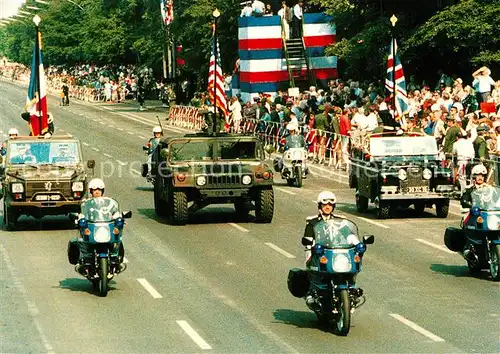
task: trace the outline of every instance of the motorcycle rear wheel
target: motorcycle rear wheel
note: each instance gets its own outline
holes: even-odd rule
[[[500,264],[500,245],[496,244],[497,245],[491,245],[493,246],[490,250],[490,273],[493,281],[500,281],[500,270],[499,272]]]
[[[106,258],[100,258],[99,263],[99,278],[98,291],[100,296],[102,297],[106,297],[108,292],[108,280],[107,276],[108,272],[108,259]]]
[[[339,294],[340,305],[338,311],[339,309],[339,316],[337,320],[335,329],[338,335],[345,336],[349,333],[350,328],[351,312],[350,300],[348,290],[342,289]]]

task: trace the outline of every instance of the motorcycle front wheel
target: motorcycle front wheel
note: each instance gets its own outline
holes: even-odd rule
[[[107,278],[108,270],[108,259],[106,258],[100,258],[99,263],[99,279],[98,290],[99,294],[102,298],[107,296],[108,288],[108,276]]]
[[[499,272],[500,264],[500,245],[497,244],[492,246],[490,250],[490,272],[491,276],[494,281],[500,281],[500,270]]]
[[[295,172],[295,184],[297,188],[301,188],[302,186],[302,167],[300,166],[296,166],[295,169],[294,174]]]
[[[349,294],[347,289],[342,289],[339,294],[339,300],[340,302],[338,310],[339,311],[338,318],[336,322],[336,331],[338,335],[345,336],[349,333],[350,327],[351,314],[351,310]]]

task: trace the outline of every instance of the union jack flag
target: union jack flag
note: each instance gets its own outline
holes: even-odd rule
[[[214,50],[216,40],[214,35],[214,40],[212,46],[210,61],[208,81],[208,91],[210,99],[213,105],[214,99],[214,87],[215,85],[216,97],[216,104],[215,106],[221,109],[227,119],[228,115],[227,100],[226,102],[224,87],[224,78],[222,74],[219,45],[217,40],[217,63],[215,63],[215,54]]]
[[[174,18],[173,0],[160,0],[160,7],[163,20],[163,21],[165,25],[169,25],[173,22]]]
[[[387,74],[385,82],[385,86],[392,98],[394,98],[394,81],[396,84],[396,89],[395,93],[396,97],[396,106],[394,112],[396,118],[400,117],[402,125],[406,125],[404,115],[408,110],[408,101],[406,87],[406,83],[402,65],[397,51],[398,47],[395,38],[393,38],[390,49],[389,55],[387,61]],[[393,53],[395,53],[395,62],[393,62]],[[393,70],[395,67],[395,81],[394,79]],[[393,63],[395,64],[393,68]]]

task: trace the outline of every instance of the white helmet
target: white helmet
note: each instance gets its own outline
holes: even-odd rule
[[[10,136],[13,135],[17,135],[15,136],[19,135],[19,133],[17,129],[15,128],[10,128],[8,132],[9,137]]]
[[[336,199],[336,195],[333,193],[329,191],[322,191],[318,196],[317,201],[318,205],[325,204],[333,204],[335,205],[337,200]]]
[[[473,176],[478,175],[487,175],[487,170],[485,166],[481,164],[474,166],[471,172],[472,177]]]
[[[298,126],[297,125],[292,123],[288,123],[286,127],[286,129],[290,131],[294,130],[298,130]]]
[[[162,133],[162,128],[159,126],[155,126],[153,129],[153,134],[158,133]]]
[[[103,192],[104,194],[105,185],[103,180],[99,178],[94,178],[89,182],[88,187],[89,192],[91,195],[92,190],[99,189],[101,189]]]

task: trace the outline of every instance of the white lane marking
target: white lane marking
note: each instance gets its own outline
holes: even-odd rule
[[[237,224],[233,223],[229,223],[227,224],[239,230],[240,231],[245,232],[249,232],[249,230]]]
[[[26,289],[18,275],[16,270],[7,251],[1,243],[0,246],[0,250],[3,255],[3,259],[8,270],[9,271],[15,287],[21,294],[23,298],[27,305],[28,311],[38,332],[38,333],[43,344],[48,353],[53,353],[54,349],[48,340],[38,320],[39,315],[39,311],[35,303],[28,298],[28,293]]]
[[[429,246],[434,248],[445,252],[450,254],[454,254],[457,252],[454,252],[448,249],[444,246],[435,244],[431,242],[421,239],[417,238],[415,240],[421,243]]]
[[[449,213],[453,215],[461,217],[465,215],[464,214],[451,211],[450,209],[449,212]]]
[[[291,258],[296,258],[295,256],[291,254],[277,246],[272,243],[265,243],[266,245],[274,250],[288,258],[293,259]]]
[[[121,160],[116,160],[116,162],[123,166],[127,165],[127,162],[119,161]]]
[[[134,133],[129,131],[127,133],[130,135],[134,135]]]
[[[97,152],[101,151],[97,148],[95,147],[92,147],[92,151],[93,150]]]
[[[104,156],[110,158],[112,158],[112,155],[105,153],[103,153]]]
[[[102,125],[107,124],[104,122],[100,121],[98,122]]]
[[[390,229],[390,227],[381,223],[377,222],[367,218],[356,216],[359,219],[371,224],[381,227],[381,228]]]
[[[211,350],[212,348],[195,330],[191,327],[187,321],[181,320],[177,320],[176,322],[184,331],[201,349],[206,350]]]
[[[141,135],[138,135],[138,137],[144,140],[148,139],[147,138]]]
[[[277,187],[275,187],[275,189],[285,193],[288,194],[292,195],[296,195],[296,193],[294,192],[289,191],[283,188]]]
[[[162,295],[156,291],[150,283],[144,278],[137,278],[138,282],[148,291],[153,298],[157,299],[162,298]]]
[[[116,128],[120,131],[124,131],[124,129],[122,128]]]
[[[414,330],[427,337],[436,342],[445,342],[445,340],[438,336],[426,330],[415,323],[398,314],[388,314],[391,316]]]
[[[88,147],[89,146],[90,146],[88,143],[84,142],[82,142],[83,145]]]
[[[138,175],[142,175],[141,172],[137,171],[139,170],[134,169],[130,169],[131,172]]]
[[[129,262],[127,258],[125,256],[123,259],[123,263],[128,263]]]
[[[59,131],[64,132],[65,132],[65,130],[60,128],[59,127]]]

